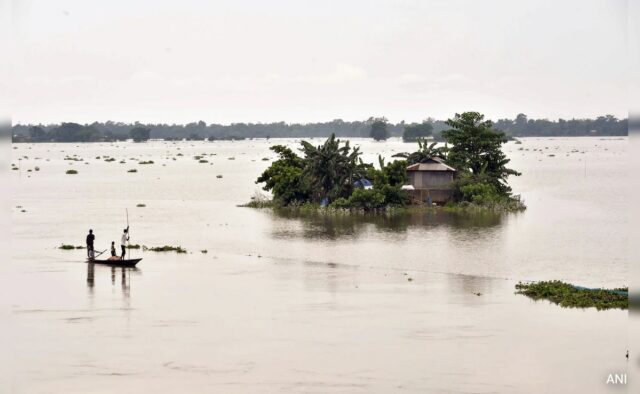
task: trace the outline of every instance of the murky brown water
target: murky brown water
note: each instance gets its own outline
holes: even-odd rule
[[[13,213],[12,263],[2,265],[3,312],[0,316],[8,351],[0,381],[12,393],[211,392],[377,392],[460,392],[465,393],[604,392],[607,374],[626,370],[626,311],[568,310],[512,294],[518,280],[560,279],[587,286],[619,286],[627,284],[626,226],[626,139],[529,139],[507,146],[513,166],[524,173],[511,182],[530,207],[525,213],[502,215],[463,215],[440,212],[386,217],[292,215],[237,207],[260,189],[253,181],[268,164],[262,157],[274,157],[267,147],[280,141],[212,142],[14,145],[13,160],[22,170],[12,171]],[[181,245],[190,252],[186,255],[133,251],[133,257],[144,257],[137,270],[125,270],[84,264],[85,251],[58,251],[60,243],[82,244],[88,227],[95,230],[97,250],[107,249],[126,225],[125,208],[129,209],[133,242],[150,246]],[[395,140],[383,143],[355,139],[369,160],[414,148]],[[154,164],[141,166],[129,158],[153,160]],[[64,156],[76,154],[85,161],[64,161]],[[199,163],[192,156],[204,153],[209,163]],[[94,158],[103,155],[116,157],[114,163]],[[79,175],[65,175],[68,168],[78,169]]]

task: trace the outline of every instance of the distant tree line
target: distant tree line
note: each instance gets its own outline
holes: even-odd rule
[[[209,124],[202,121],[185,124],[152,124],[115,122],[111,121],[82,124],[68,122],[47,125],[17,124],[12,127],[13,142],[91,142],[128,140],[143,141],[150,139],[183,140],[267,138],[302,138],[327,137],[334,133],[337,137],[369,137],[379,140],[402,136],[405,141],[413,141],[417,139],[431,136],[436,139],[442,139],[442,131],[448,129],[446,122],[429,118],[420,123],[389,123],[385,117],[372,117],[363,121],[345,121],[338,119],[329,122],[309,123],[234,123],[229,125]],[[529,136],[584,136],[589,135],[612,136],[628,136],[628,119],[618,119],[611,115],[601,116],[594,119],[576,119],[551,121],[546,119],[530,119],[524,114],[518,114],[515,119],[500,119],[494,122],[494,128],[502,131],[508,136],[514,137]]]

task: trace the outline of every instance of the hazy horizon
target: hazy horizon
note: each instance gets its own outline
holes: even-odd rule
[[[371,116],[385,116],[392,122],[417,122],[429,116],[442,120],[464,111],[482,111],[489,119],[512,118],[522,112],[533,118],[592,118],[607,114],[627,118],[627,6],[625,1],[565,1],[560,4],[535,1],[386,1],[316,2],[306,1],[244,2],[220,1],[209,3],[187,0],[181,2],[155,1],[92,3],[77,1],[26,1],[13,3],[14,55],[12,59],[12,118],[13,124],[106,121],[181,124],[202,120],[208,123],[300,123],[363,120]]]
[[[19,122],[13,121],[11,126],[41,125],[45,126],[50,125],[54,125],[62,123],[76,123],[89,125],[95,122],[100,123],[105,123],[109,121],[116,123],[129,124],[135,124],[136,122],[141,124],[172,125],[186,125],[190,123],[196,123],[203,120],[208,126],[211,125],[230,126],[236,124],[268,124],[283,123],[289,125],[298,124],[305,125],[312,124],[329,123],[335,120],[341,120],[346,123],[353,122],[363,122],[369,119],[349,119],[337,118],[331,119],[303,122],[291,122],[284,120],[276,120],[269,122],[263,122],[259,121],[251,122],[236,121],[228,122],[207,122],[202,119],[198,119],[182,122],[157,122],[127,121],[123,121],[115,119],[99,120],[84,122],[76,122],[72,120],[65,120],[58,122]],[[599,116],[612,115],[610,114],[601,114],[588,118],[581,118],[573,117],[561,118],[568,121],[575,119],[579,120],[586,119],[595,119]],[[406,124],[414,122],[418,123],[428,119],[424,119],[409,121],[403,119],[396,122],[390,122],[393,124],[399,124],[404,120]],[[500,119],[515,119],[517,116],[508,116],[504,118],[497,118],[493,119],[485,115],[485,119],[496,121]],[[527,117],[533,120],[545,119],[557,123],[558,119],[539,118]],[[448,118],[436,119],[432,117],[434,121],[445,121],[453,117],[454,113]],[[628,116],[618,117],[619,120],[628,119]]]

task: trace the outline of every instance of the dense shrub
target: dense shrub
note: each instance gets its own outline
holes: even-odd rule
[[[355,189],[351,195],[348,199],[348,205],[350,208],[359,209],[370,210],[384,207],[385,203],[385,196],[379,190],[373,189]]]
[[[486,204],[496,202],[500,200],[500,196],[494,186],[490,184],[484,183],[471,183],[460,187],[460,191],[462,195],[463,200],[479,204]]]

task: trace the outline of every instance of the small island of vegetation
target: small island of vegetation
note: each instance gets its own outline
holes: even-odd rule
[[[359,148],[350,146],[348,141],[343,142],[332,135],[321,146],[315,146],[307,141],[301,141],[300,156],[287,146],[277,145],[270,148],[279,156],[255,182],[264,184],[263,190],[272,192],[273,199],[255,198],[246,207],[283,207],[298,208],[302,207],[373,211],[400,208],[412,205],[432,207],[436,203],[452,209],[469,208],[486,208],[498,210],[523,210],[525,206],[518,196],[514,196],[507,182],[508,176],[521,174],[507,167],[509,160],[500,147],[508,141],[504,133],[493,128],[493,123],[478,112],[466,112],[446,121],[450,129],[443,131],[444,146],[436,147],[436,143],[429,144],[424,139],[417,137],[418,151],[396,154],[397,160],[388,163],[380,156],[378,168],[362,161]],[[410,177],[408,171],[415,172]],[[408,186],[410,178],[414,181]]]
[[[602,289],[592,289],[575,286],[561,281],[546,281],[530,283],[518,283],[516,286],[516,293],[525,295],[535,300],[545,299],[555,304],[568,308],[587,308],[594,307],[599,310],[612,309],[628,309],[628,288]]]

